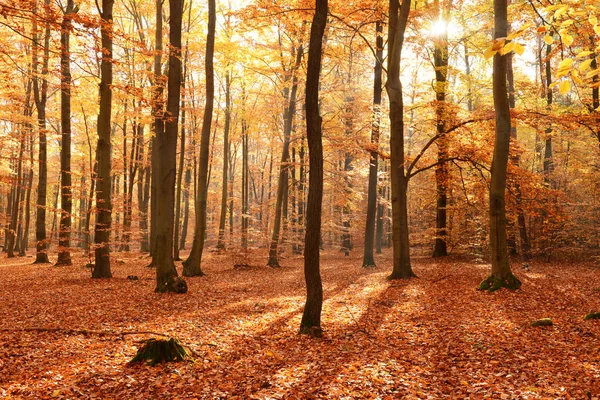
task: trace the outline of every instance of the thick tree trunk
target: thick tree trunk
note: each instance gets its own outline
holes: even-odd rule
[[[319,113],[319,78],[321,66],[322,46],[324,33],[326,25],[328,0],[316,0],[316,9],[311,28],[307,69],[305,105],[306,103],[306,122],[309,153],[309,162],[310,168],[304,258],[304,269],[307,291],[306,301],[300,327],[300,333],[318,337],[322,337],[321,320],[321,314],[323,299],[323,292],[320,271],[320,265],[319,249],[321,234],[321,223],[323,183],[322,119]]]
[[[226,71],[225,84],[225,97],[226,101],[225,116],[225,122],[223,140],[223,158],[222,181],[221,210],[220,212],[219,227],[217,249],[221,250],[225,250],[225,230],[227,211],[227,205],[229,184],[228,173],[230,149],[229,136],[231,116],[231,97],[230,93],[231,87],[231,76],[230,70]],[[230,210],[230,215],[233,215],[233,209]]]
[[[71,188],[72,184],[71,173],[71,87],[72,81],[70,69],[70,32],[72,28],[72,19],[76,11],[73,0],[68,0],[67,5],[61,26],[61,144],[60,162],[61,166],[61,212],[59,234],[58,258],[56,264],[58,266],[64,266],[72,264],[70,252],[72,201]]]
[[[32,55],[33,57],[32,67],[34,74],[33,83],[34,95],[37,111],[39,144],[38,157],[38,178],[36,212],[36,258],[34,263],[49,263],[47,251],[46,215],[47,193],[47,149],[46,108],[48,84],[47,79],[48,72],[50,37],[50,23],[48,20],[45,25],[43,52],[43,60],[40,74],[37,77],[39,60],[38,61],[39,41],[39,36],[35,31]],[[45,6],[49,7],[49,0],[45,0]]]
[[[366,223],[364,248],[363,261],[362,266],[366,268],[371,267],[376,267],[374,256],[375,228],[377,205],[378,163],[378,153],[380,132],[381,112],[382,87],[383,37],[383,22],[378,20],[376,23],[376,52],[374,72],[373,105],[373,109],[371,133],[371,145],[368,184],[368,193]]]
[[[184,268],[183,273],[184,276],[200,276],[204,275],[201,269],[201,263],[207,227],[206,220],[208,186],[208,169],[209,159],[211,126],[214,103],[214,68],[213,63],[214,51],[216,16],[216,9],[215,0],[208,0],[208,29],[205,59],[206,89],[206,100],[201,135],[199,167],[198,168],[198,179],[196,213],[196,223],[192,248],[189,257],[183,263]]]
[[[388,279],[407,279],[414,276],[410,262],[410,257],[407,202],[407,194],[408,178],[405,172],[404,147],[404,134],[402,86],[400,79],[400,66],[404,35],[407,25],[411,0],[404,0],[400,8],[397,0],[390,0],[390,6],[388,34],[389,51],[388,62],[388,79],[386,87],[390,103],[390,144],[392,224],[393,262],[393,270]]]
[[[101,37],[102,51],[99,113],[97,127],[98,134],[97,157],[98,169],[96,193],[96,206],[97,210],[94,239],[95,245],[95,266],[92,274],[92,278],[108,278],[112,277],[110,265],[110,240],[112,211],[111,188],[112,151],[111,140],[112,88],[113,75],[112,60],[113,10],[114,0],[102,0],[101,23]]]
[[[283,205],[286,200],[286,195],[289,185],[288,173],[289,151],[290,140],[296,108],[296,97],[298,85],[298,80],[297,73],[300,66],[304,50],[302,45],[295,49],[296,53],[295,65],[290,73],[292,74],[292,85],[289,94],[289,100],[284,115],[284,134],[282,155],[280,165],[276,200],[272,234],[269,249],[269,257],[267,265],[275,268],[280,266],[278,254],[280,235],[282,224]]]
[[[508,55],[503,56],[498,53],[494,56],[493,69],[493,92],[494,106],[496,113],[496,128],[493,161],[492,159],[491,180],[489,198],[491,262],[492,260],[491,275],[481,283],[479,289],[492,291],[505,287],[512,289],[518,289],[521,283],[511,272],[508,254],[507,239],[507,224],[505,199],[506,191],[506,175],[509,155],[511,124],[507,85],[507,63]],[[507,8],[507,0],[494,0],[494,20],[495,24],[494,39],[506,38],[508,33]]]
[[[186,292],[180,289],[180,283],[173,259],[176,167],[177,142],[181,94],[182,71],[181,48],[183,0],[170,0],[169,37],[169,64],[167,90],[167,118],[164,132],[158,132],[156,139],[158,154],[155,176],[157,179],[155,183],[157,195],[160,200],[156,205],[156,236],[152,253],[152,262],[156,269],[156,292]]]

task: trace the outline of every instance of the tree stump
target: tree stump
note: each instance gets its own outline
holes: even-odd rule
[[[549,318],[545,318],[537,320],[531,322],[530,325],[531,327],[548,326],[552,326],[553,324],[552,320]]]
[[[164,362],[183,361],[187,358],[191,358],[191,357],[187,350],[174,338],[168,339],[148,339],[145,343],[137,352],[134,358],[128,364],[143,362],[151,366]]]

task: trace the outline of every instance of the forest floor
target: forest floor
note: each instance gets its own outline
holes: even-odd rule
[[[146,256],[117,254],[113,256],[113,279],[93,281],[82,257],[70,268],[31,264],[32,258],[0,259],[0,398],[7,399],[309,399],[439,399],[446,398],[541,399],[600,399],[600,320],[583,321],[584,314],[600,310],[600,266],[592,263],[531,263],[528,272],[515,263],[514,271],[524,284],[519,291],[480,292],[475,289],[489,271],[489,265],[452,257],[446,259],[414,258],[413,269],[419,277],[408,281],[385,281],[392,267],[389,252],[377,258],[377,269],[362,269],[358,250],[349,259],[334,251],[321,254],[325,301],[322,315],[323,339],[297,335],[305,297],[302,258],[285,258],[280,269],[265,268],[266,255],[250,256],[250,268],[234,270],[233,265],[241,260],[232,255],[207,255],[202,268],[209,276],[188,279],[189,291],[186,295],[154,294],[154,271],[145,267],[149,261]],[[67,330],[83,330],[121,332],[152,331],[175,336],[196,353],[195,362],[164,363],[155,367],[128,363],[149,334],[120,335],[83,334]],[[530,321],[547,317],[555,321],[551,327],[529,327]],[[127,280],[127,275],[138,275],[139,280]]]

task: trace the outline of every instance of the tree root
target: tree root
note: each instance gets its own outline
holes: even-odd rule
[[[506,288],[510,290],[518,290],[521,286],[521,281],[511,273],[503,277],[491,275],[480,283],[478,290],[484,290],[489,292],[493,292],[502,288]]]
[[[301,326],[299,333],[300,334],[305,334],[310,336],[314,338],[322,338],[323,334],[323,329],[319,326]]]

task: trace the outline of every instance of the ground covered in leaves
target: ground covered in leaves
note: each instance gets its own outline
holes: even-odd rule
[[[291,399],[322,398],[339,399],[546,398],[600,399],[600,320],[583,321],[584,314],[600,310],[600,267],[591,263],[532,263],[526,271],[515,265],[515,273],[523,282],[522,290],[512,292],[504,290],[491,294],[474,290],[489,271],[490,266],[463,259],[414,259],[415,280],[386,282],[392,265],[388,255],[378,258],[378,269],[360,269],[361,259],[330,252],[321,256],[325,298],[323,310],[323,340],[297,335],[305,295],[301,258],[285,258],[280,269],[265,268],[266,256],[257,254],[249,259],[250,267],[235,270],[236,256],[209,254],[203,266],[206,277],[188,279],[189,294],[154,294],[154,271],[146,268],[147,257],[115,255],[112,280],[92,280],[83,258],[71,266],[31,265],[32,258],[0,259],[0,398],[29,399],[59,398],[70,399]],[[127,365],[143,342],[154,335],[134,332],[155,332],[175,336],[195,353],[195,361],[164,364],[154,367],[141,364]],[[530,321],[551,317],[553,326],[529,327]]]

